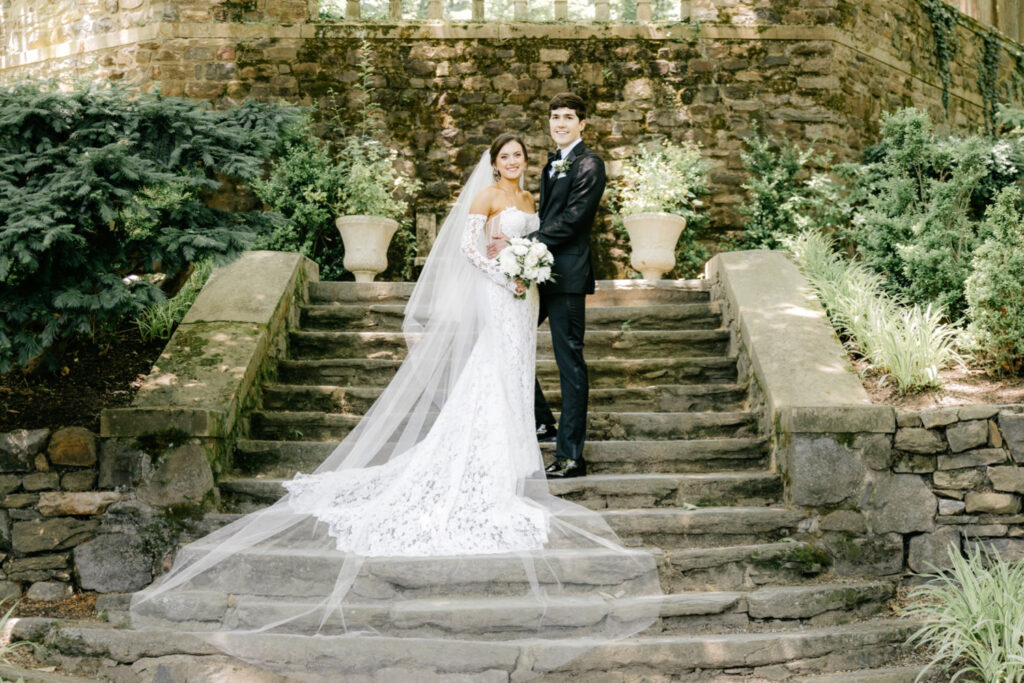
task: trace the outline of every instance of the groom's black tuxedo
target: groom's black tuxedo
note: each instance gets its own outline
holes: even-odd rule
[[[570,151],[567,157],[572,163],[564,174],[551,175],[551,167],[557,156],[551,155],[541,175],[540,229],[529,235],[546,244],[554,256],[553,281],[540,285],[540,322],[549,319],[562,396],[562,410],[557,436],[556,457],[559,462],[576,461],[582,469],[589,388],[587,369],[583,356],[585,321],[585,295],[594,292],[594,275],[590,251],[590,236],[594,219],[606,182],[604,162],[580,141]],[[535,418],[538,425],[554,425],[554,417],[537,381],[535,389]]]

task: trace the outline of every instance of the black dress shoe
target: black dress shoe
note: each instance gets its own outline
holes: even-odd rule
[[[569,478],[585,476],[586,472],[586,464],[582,459],[570,460],[566,459],[555,463],[555,465],[545,470],[549,478]]]
[[[557,428],[553,425],[540,425],[537,429],[537,438],[539,443],[554,443],[557,439]]]

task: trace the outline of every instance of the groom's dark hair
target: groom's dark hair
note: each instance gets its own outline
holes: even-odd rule
[[[574,110],[577,116],[581,121],[586,118],[587,108],[585,101],[579,96],[574,93],[567,92],[557,94],[553,97],[549,105],[549,112],[563,108],[569,108]]]

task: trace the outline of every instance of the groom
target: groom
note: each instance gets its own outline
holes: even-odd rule
[[[563,92],[552,99],[549,106],[549,130],[559,151],[550,154],[541,176],[539,230],[528,235],[547,245],[554,257],[553,280],[539,285],[540,303],[539,323],[549,319],[562,396],[562,412],[557,431],[554,417],[537,381],[535,387],[535,415],[539,440],[556,440],[556,461],[545,470],[550,478],[580,477],[586,473],[583,451],[585,437],[589,388],[587,368],[583,355],[585,322],[585,296],[594,292],[595,284],[589,241],[594,218],[606,184],[605,168],[602,159],[586,147],[581,138],[586,122],[586,104],[577,94]]]

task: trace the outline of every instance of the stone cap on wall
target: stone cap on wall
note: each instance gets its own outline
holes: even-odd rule
[[[891,406],[873,405],[808,282],[783,252],[755,250],[717,254],[707,265],[707,275],[721,291],[751,361],[752,370],[764,392],[772,423],[778,431],[792,433],[849,433],[864,432],[889,433],[895,430],[895,412]]]
[[[101,437],[132,437],[176,428],[196,437],[227,437],[235,427],[240,412],[248,402],[260,374],[294,308],[294,300],[306,283],[318,278],[317,265],[300,254],[268,251],[248,251],[231,264],[215,270],[147,376],[129,408],[105,409],[101,415]]]

